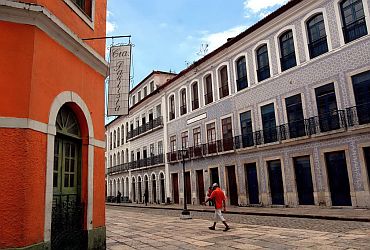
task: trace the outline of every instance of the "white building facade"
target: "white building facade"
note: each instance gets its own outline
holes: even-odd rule
[[[143,153],[137,154],[140,139],[148,145],[162,141],[165,158],[162,165],[112,172],[116,162],[108,166],[108,179],[122,183],[118,176],[128,176],[128,190],[139,188],[134,199],[147,189],[154,190],[149,184],[155,179],[156,191],[161,189],[158,180],[163,176],[165,198],[158,202],[184,203],[183,186],[187,187],[187,203],[198,204],[204,200],[206,191],[212,183],[217,182],[226,192],[230,205],[292,206],[310,205],[328,206],[370,207],[369,177],[370,159],[370,51],[369,27],[370,23],[369,11],[370,0],[292,0],[276,11],[158,87],[156,94],[143,100],[140,104],[131,108],[129,117],[119,118],[107,126],[107,135],[123,124],[133,122],[143,113],[148,113],[144,107],[154,108],[160,102],[163,126],[151,135],[147,135],[127,143],[128,150],[141,159]],[[182,159],[178,149],[187,149],[185,178],[182,172]],[[106,157],[114,155],[113,150],[107,150]],[[130,95],[136,95],[137,88]]]

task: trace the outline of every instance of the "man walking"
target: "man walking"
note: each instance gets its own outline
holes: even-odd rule
[[[216,222],[217,224],[217,219],[219,218],[225,226],[224,232],[228,231],[230,228],[226,222],[226,221],[223,216],[221,211],[223,206],[224,212],[226,212],[226,198],[223,191],[220,189],[217,183],[215,183],[212,185],[213,191],[210,197],[208,197],[204,203],[204,204],[210,201],[214,201],[215,205],[215,209],[214,222],[213,226],[209,227],[210,230],[215,230]]]

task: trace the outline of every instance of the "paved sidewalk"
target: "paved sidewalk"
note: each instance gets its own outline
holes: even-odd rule
[[[295,208],[277,207],[246,207],[228,206],[226,213],[233,214],[255,215],[266,216],[294,217],[297,218],[309,218],[333,220],[354,221],[370,222],[370,209],[337,208],[304,207]],[[184,206],[176,204],[163,205],[153,204],[149,204],[146,207],[145,204],[127,203],[105,203],[108,205],[113,206],[117,206],[138,207],[152,209],[161,209],[182,210]],[[188,205],[188,209],[191,211],[208,212],[214,212],[213,207],[209,206],[193,205]]]
[[[287,220],[291,222],[284,225],[269,226],[238,222],[230,222],[231,230],[223,233],[223,225],[218,223],[215,232],[207,228],[213,223],[203,215],[201,219],[198,215],[191,220],[180,220],[178,211],[135,208],[124,206],[107,206],[106,213],[107,241],[107,249],[112,250],[139,249],[165,249],[169,250],[188,249],[208,249],[212,250],[235,249],[323,249],[327,250],[344,249],[369,249],[370,243],[370,223],[364,222],[357,222],[335,221],[295,218],[264,217],[260,216],[255,219],[260,221],[271,220]],[[296,224],[306,224],[305,228],[295,228]],[[229,215],[228,217],[246,217],[250,216]],[[318,223],[324,227],[318,228],[312,225]]]

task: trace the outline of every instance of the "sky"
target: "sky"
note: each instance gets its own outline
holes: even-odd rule
[[[197,60],[226,42],[227,38],[234,37],[279,7],[287,2],[287,0],[171,0],[108,0],[107,17],[107,36],[131,35],[131,42],[134,46],[132,50],[132,64],[131,71],[132,81],[131,88],[136,85],[154,70],[169,71],[178,73]],[[114,43],[126,43],[128,39],[114,39]],[[107,47],[111,44],[113,40],[107,39]]]

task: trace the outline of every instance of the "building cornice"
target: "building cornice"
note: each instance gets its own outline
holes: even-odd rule
[[[82,61],[91,67],[104,77],[107,77],[108,68],[108,64],[103,57],[99,54],[74,33],[59,19],[44,7],[39,5],[26,3],[16,2],[8,0],[0,0],[0,20],[5,21],[23,24],[32,25],[43,31],[54,40],[77,57]]]

